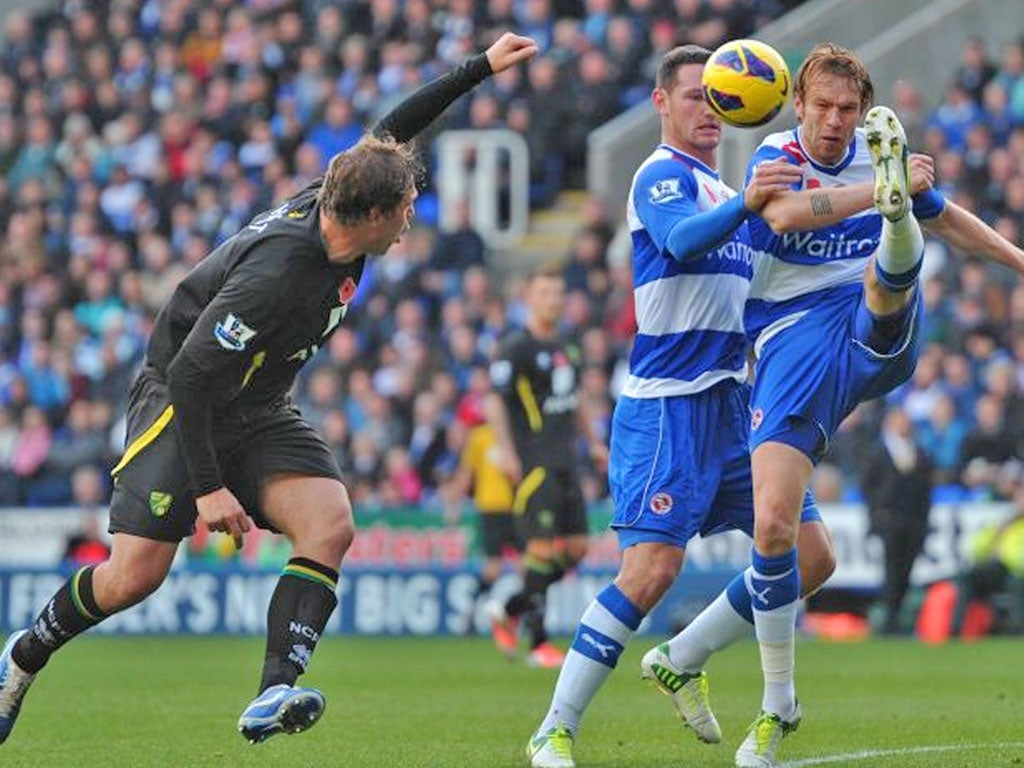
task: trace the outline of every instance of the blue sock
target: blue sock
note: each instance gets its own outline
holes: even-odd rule
[[[725,593],[734,610],[748,622],[754,624],[751,595],[747,588],[746,579],[747,572],[751,569],[748,569],[737,574],[729,583],[726,588]]]
[[[748,588],[751,594],[755,629],[759,645],[765,685],[762,709],[790,720],[796,709],[794,677],[795,657],[795,624],[800,592],[800,584],[796,548],[780,556],[768,557],[760,554],[755,548],[752,553],[752,567],[747,573]]]

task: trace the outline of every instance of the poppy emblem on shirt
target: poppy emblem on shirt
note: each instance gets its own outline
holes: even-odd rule
[[[660,515],[664,515],[671,511],[674,502],[671,496],[665,492],[657,492],[651,498],[649,504],[651,511],[655,514]]]
[[[339,286],[338,293],[340,304],[347,304],[351,299],[356,291],[357,285],[355,281],[352,277],[347,277]]]
[[[763,421],[763,412],[761,408],[757,408],[753,410],[751,417],[751,429],[756,431],[761,425]]]

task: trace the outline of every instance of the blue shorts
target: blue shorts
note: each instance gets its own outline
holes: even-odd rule
[[[750,387],[726,381],[695,395],[648,399],[620,398],[614,411],[608,479],[616,511],[611,526],[617,533],[621,550],[642,542],[660,542],[683,548],[696,533],[705,536],[734,528],[752,535],[754,518],[752,485],[748,448]],[[810,492],[806,493],[801,521],[821,519]]]
[[[875,353],[858,337],[857,328],[870,328],[870,314],[865,304],[863,290],[846,290],[827,298],[793,325],[766,341],[757,362],[752,398],[750,452],[762,443],[770,441],[785,443],[801,451],[816,463],[820,460],[840,423],[859,403],[882,396],[912,377],[919,353],[919,330],[924,309],[921,291],[917,290],[911,308],[906,314],[902,331],[888,354]]]

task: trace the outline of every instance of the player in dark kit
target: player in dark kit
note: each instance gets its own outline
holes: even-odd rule
[[[584,557],[587,547],[587,517],[576,466],[576,438],[581,431],[587,437],[592,459],[606,466],[608,449],[594,435],[586,407],[578,397],[579,347],[561,336],[558,329],[564,303],[565,283],[560,271],[544,267],[531,273],[527,287],[528,318],[526,328],[503,341],[490,368],[495,393],[488,396],[486,410],[501,449],[504,470],[516,486],[513,508],[519,516],[521,534],[525,541],[523,588],[503,605],[491,605],[492,630],[498,649],[511,658],[516,656],[518,623],[521,617],[529,636],[531,649],[526,662],[532,666],[559,667],[564,656],[560,650],[548,642],[544,622],[546,590]]]
[[[237,727],[253,744],[277,733],[296,733],[314,725],[324,710],[324,697],[316,689],[295,687],[334,608],[339,567],[354,535],[350,502],[332,453],[289,401],[288,392],[301,366],[325,343],[344,316],[368,254],[384,253],[411,224],[420,165],[408,143],[455,99],[486,78],[530,58],[538,51],[533,41],[507,32],[488,50],[414,92],[354,147],[331,158],[326,176],[270,212],[263,213],[199,264],[182,282],[158,316],[144,367],[131,392],[126,453],[116,469],[109,516],[114,548],[108,562],[80,569],[54,594],[32,627],[10,636],[0,656],[0,743],[9,736],[29,685],[54,651],[103,619],[144,599],[163,582],[181,539],[191,534],[197,518],[211,530],[230,533],[238,547],[253,524],[282,532],[294,548],[269,605],[266,655],[258,697],[244,710]]]

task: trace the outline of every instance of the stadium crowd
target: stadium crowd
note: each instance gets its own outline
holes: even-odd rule
[[[437,128],[511,126],[525,135],[531,150],[531,203],[544,207],[563,189],[582,185],[586,133],[648,95],[659,56],[678,40],[713,46],[724,39],[745,36],[795,3],[766,0],[394,0],[195,2],[191,0],[65,0],[51,13],[7,15],[0,56],[0,505],[93,504],[123,444],[122,410],[153,319],[183,274],[258,212],[303,186],[401,96],[511,27],[538,40],[543,54],[522,72],[509,70],[454,107]],[[345,324],[299,382],[296,400],[335,450],[356,503],[389,507],[435,502],[439,485],[453,471],[466,429],[480,419],[489,356],[501,334],[523,320],[520,282],[497,284],[489,267],[492,255],[465,219],[453,232],[439,232],[429,186],[418,205],[420,224],[368,272]],[[928,243],[926,345],[916,376],[887,403],[908,411],[946,494],[1008,499],[1024,465],[1024,291],[1003,274]],[[980,40],[970,42],[944,101],[932,112],[911,83],[897,83],[891,100],[910,130],[912,143],[937,157],[942,189],[1019,244],[1024,223],[1024,41],[1007,47],[996,62]],[[616,229],[621,217],[596,199],[588,200],[566,261],[568,299],[564,329],[580,338],[584,354],[583,390],[605,435],[633,328],[630,272]],[[875,402],[850,417],[817,481],[821,499],[854,497],[865,451],[877,437],[882,405]],[[604,494],[602,481],[591,474],[585,490],[591,500]]]

